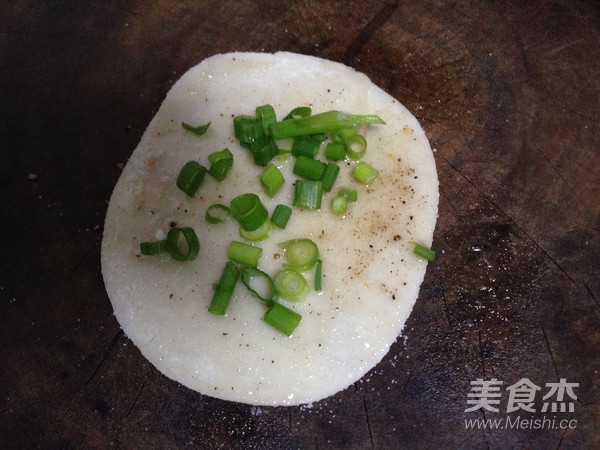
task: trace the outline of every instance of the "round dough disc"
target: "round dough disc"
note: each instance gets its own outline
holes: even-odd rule
[[[102,269],[106,288],[121,327],[142,353],[161,373],[205,395],[256,405],[292,405],[313,402],[332,395],[354,383],[382,359],[401,332],[417,298],[427,262],[412,253],[413,241],[431,245],[438,207],[438,182],[432,150],[422,129],[406,108],[360,73],[342,64],[314,57],[282,52],[273,54],[235,53],[212,56],[186,72],[173,86],[126,165],[112,195],[107,214],[102,245]],[[379,179],[366,188],[351,178],[352,161],[340,163],[341,171],[333,191],[324,195],[320,211],[294,209],[286,230],[276,229],[267,241],[254,244],[264,248],[258,268],[273,276],[285,263],[279,243],[290,239],[308,237],[318,245],[323,265],[323,289],[300,303],[281,302],[303,315],[301,323],[289,338],[261,321],[265,308],[238,282],[226,316],[214,316],[206,310],[227,258],[227,245],[233,240],[241,240],[235,220],[214,226],[203,219],[208,206],[217,203],[228,204],[234,196],[247,192],[257,193],[271,213],[279,203],[292,204],[294,186],[293,158],[274,160],[287,181],[272,200],[263,191],[258,180],[263,168],[255,165],[248,151],[233,136],[233,115],[254,114],[257,106],[271,103],[280,119],[297,106],[310,106],[315,114],[333,109],[355,114],[378,114],[387,124],[360,127],[369,144],[364,160],[381,171]],[[234,156],[234,166],[225,181],[219,182],[207,175],[197,195],[190,199],[174,183],[182,165],[193,159],[208,167],[208,154],[228,147]],[[166,255],[140,256],[139,243],[163,238],[173,224],[194,227],[202,245],[198,259],[180,263]],[[358,198],[343,218],[332,213],[329,206],[339,187],[357,188]],[[182,121],[194,125],[211,122],[208,132],[201,138],[181,128]],[[304,273],[312,287],[315,270]]]

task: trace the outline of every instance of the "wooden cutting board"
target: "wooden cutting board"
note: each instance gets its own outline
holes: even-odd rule
[[[202,448],[600,448],[600,156],[600,7],[597,1],[463,2],[309,1],[275,2],[258,1],[50,2],[23,0],[0,5],[0,187],[3,261],[0,279],[0,443],[3,448],[197,447]],[[282,408],[254,407],[203,397],[162,376],[146,361],[118,327],[100,274],[99,247],[107,202],[122,168],[172,83],[189,68],[211,54],[233,51],[287,50],[329,58],[355,67],[406,105],[422,122],[434,149],[440,180],[440,209],[434,244],[439,258],[430,266],[417,304],[403,334],[380,364],[348,390],[310,406]],[[469,410],[478,381],[498,380],[500,403]],[[524,378],[539,389],[526,409],[510,412],[511,393]],[[469,428],[464,421],[497,419],[502,429]],[[563,390],[564,399],[551,394],[552,386]]]

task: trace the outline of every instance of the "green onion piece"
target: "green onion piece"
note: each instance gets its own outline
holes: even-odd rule
[[[295,184],[295,191],[293,205],[301,208],[318,209],[321,207],[321,203],[323,192],[322,181],[306,180],[297,180]]]
[[[264,322],[270,325],[287,336],[290,336],[300,323],[301,319],[301,315],[279,303],[275,303],[272,307],[268,309],[263,318]]]
[[[296,107],[291,112],[287,114],[283,120],[296,119],[309,116],[313,113],[310,107]]]
[[[231,202],[231,211],[232,215],[239,223],[244,230],[249,231],[253,231],[261,227],[268,218],[268,211],[256,194],[246,193],[235,197]]]
[[[343,196],[347,197],[348,201],[349,202],[353,203],[357,201],[357,193],[356,189],[350,188],[340,188],[338,192],[338,196]]]
[[[313,268],[319,259],[319,251],[317,245],[311,240],[307,238],[301,238],[283,242],[279,244],[285,251],[286,262],[285,267],[292,268],[300,271],[304,271]]]
[[[358,181],[366,185],[369,185],[379,177],[380,173],[377,169],[373,168],[372,166],[365,162],[361,161],[353,168],[352,173],[353,177]]]
[[[213,224],[223,223],[227,221],[230,217],[231,213],[230,209],[226,206],[221,204],[214,204],[209,206],[205,214],[205,220],[210,223]]]
[[[176,181],[176,186],[189,196],[193,197],[203,182],[207,171],[205,167],[195,161],[189,161],[181,169]]]
[[[346,156],[346,146],[342,143],[332,143],[327,144],[325,151],[325,156],[328,160],[339,161],[344,160]]]
[[[322,289],[322,260],[318,259],[315,271],[315,291],[321,291]]]
[[[261,122],[263,129],[264,135],[270,135],[271,133],[270,128],[271,124],[276,123],[276,114],[274,109],[271,105],[263,105],[256,108],[256,115],[257,119]]]
[[[191,227],[171,228],[167,235],[166,242],[166,249],[171,257],[179,261],[189,261],[196,258],[200,249],[200,243],[194,231]]]
[[[237,241],[232,241],[228,247],[227,255],[230,260],[249,267],[258,267],[258,262],[262,254],[262,248],[254,246]]]
[[[367,145],[366,138],[362,135],[358,134],[354,134],[346,139],[346,152],[349,157],[354,160],[358,160],[363,158],[366,153]]]
[[[278,204],[275,208],[271,217],[271,222],[281,229],[285,229],[286,226],[292,213],[292,209],[288,206],[283,204]]]
[[[262,166],[266,166],[279,152],[276,144],[273,138],[268,136],[263,136],[263,137],[256,139],[252,144],[250,148],[253,156],[254,162],[258,165]]]
[[[436,253],[434,250],[419,243],[415,243],[415,246],[413,250],[413,253],[417,255],[422,257],[428,261],[432,262],[434,261],[436,257]]]
[[[272,198],[284,184],[285,180],[281,172],[273,163],[269,163],[263,171],[260,177],[261,184],[265,192],[268,196]]]
[[[271,278],[264,272],[256,268],[250,267],[244,267],[241,271],[241,279],[243,284],[250,292],[254,296],[263,302],[265,305],[273,300],[274,292],[274,284]]]
[[[145,242],[140,243],[140,252],[142,255],[151,256],[157,255],[166,252],[166,239],[157,241]]]
[[[208,161],[211,163],[210,167],[208,171],[210,175],[218,181],[223,181],[226,177],[232,167],[233,163],[233,156],[229,149],[225,148],[223,150],[211,153],[208,157]]]
[[[304,300],[309,291],[308,283],[302,274],[296,270],[292,269],[282,269],[273,277],[273,281],[275,289],[275,294],[280,297],[290,301],[297,302]]]
[[[292,149],[278,149],[278,152],[276,156],[275,157],[282,161],[284,161],[286,160],[292,155],[291,150]]]
[[[258,229],[251,231],[244,230],[240,225],[239,233],[241,237],[247,240],[255,242],[260,241],[267,239],[270,235],[273,229],[273,225],[271,221],[267,219]]]
[[[336,196],[332,201],[332,210],[335,214],[339,215],[343,215],[347,212],[348,198],[345,196]]]
[[[330,192],[331,191],[339,173],[341,169],[336,164],[332,163],[326,164],[322,179],[323,190],[326,192]]]
[[[324,172],[326,168],[326,164],[318,160],[313,159],[309,157],[301,155],[297,157],[293,169],[293,173],[304,178],[317,181],[322,179]]]
[[[199,136],[201,136],[205,134],[208,130],[211,124],[211,122],[195,127],[185,122],[181,123],[182,128],[195,134]]]
[[[386,124],[378,115],[352,115],[337,111],[329,111],[323,113],[295,119],[284,120],[271,125],[272,136],[276,139],[280,139],[303,135],[307,135],[324,132],[330,132],[345,128],[353,127],[370,124]]]
[[[292,151],[292,155],[297,157],[302,156],[306,156],[313,159],[317,157],[321,143],[317,138],[316,140],[313,136],[307,135],[308,136],[301,135],[303,136],[298,136],[293,139],[291,151]]]
[[[233,120],[235,137],[239,140],[241,144],[248,147],[258,139],[264,136],[264,132],[261,121],[255,117],[247,115],[241,115],[239,116],[235,116]]]
[[[332,134],[332,141],[335,143],[339,143],[345,145],[346,145],[348,138],[356,134],[355,128],[351,127],[349,128],[343,128],[338,130],[333,133]]]
[[[208,308],[208,311],[217,315],[224,315],[226,311],[238,279],[240,274],[240,272],[232,262],[227,261],[221,275],[219,282],[214,287],[214,291],[213,296]]]

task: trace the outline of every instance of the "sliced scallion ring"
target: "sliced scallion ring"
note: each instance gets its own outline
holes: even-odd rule
[[[280,244],[279,244],[285,251],[286,267],[295,269],[300,271],[304,271],[313,268],[319,259],[319,251],[317,245],[311,240],[307,238],[302,238],[286,241]]]
[[[424,258],[425,259],[430,262],[434,261],[436,256],[436,252],[432,249],[422,244],[418,243],[414,243],[413,253]]]
[[[232,241],[228,247],[227,255],[230,260],[250,267],[258,267],[258,262],[262,254],[262,248],[253,246],[248,244],[237,241]]]
[[[226,206],[222,204],[214,204],[209,206],[205,214],[205,220],[210,223],[213,224],[223,223],[227,221],[230,217],[231,213],[230,209]]]
[[[270,325],[287,336],[290,336],[300,323],[301,319],[301,315],[279,303],[275,303],[272,307],[269,308],[263,317],[264,322]]]
[[[256,268],[250,267],[244,267],[241,271],[241,279],[243,284],[250,292],[254,296],[260,300],[266,305],[270,306],[274,295],[274,284],[270,276],[264,272]]]
[[[362,135],[358,134],[354,134],[346,138],[346,153],[351,159],[356,160],[360,160],[366,154],[367,144],[366,138]]]
[[[214,291],[213,296],[208,308],[208,311],[217,315],[224,315],[226,311],[234,290],[236,284],[240,274],[240,272],[232,262],[227,261],[221,275],[219,282],[214,287]]]
[[[359,161],[353,169],[352,172],[353,177],[362,184],[369,185],[376,180],[380,176],[380,172],[364,161]]]
[[[166,252],[166,239],[161,240],[140,243],[140,252],[142,255],[151,256],[157,255]]]
[[[273,229],[273,224],[270,220],[266,220],[258,229],[251,231],[244,230],[240,225],[239,232],[241,237],[249,241],[256,242],[265,240],[269,237]]]
[[[193,126],[185,122],[181,123],[182,128],[199,136],[201,136],[205,134],[208,130],[211,124],[211,121],[206,124],[202,124],[196,127]]]
[[[189,161],[181,169],[176,181],[176,185],[185,193],[192,198],[203,183],[207,169],[196,161]]]
[[[166,249],[171,257],[179,261],[190,261],[196,258],[200,249],[200,243],[192,227],[171,228],[167,235],[166,242]]]
[[[253,231],[261,227],[268,218],[268,211],[256,194],[250,193],[246,193],[235,197],[231,202],[231,211],[232,215],[239,223],[242,228],[247,231]]]
[[[282,269],[273,277],[273,281],[275,289],[275,294],[280,297],[293,302],[298,302],[303,300],[309,292],[309,287],[308,283],[302,274],[296,270],[292,269]]]

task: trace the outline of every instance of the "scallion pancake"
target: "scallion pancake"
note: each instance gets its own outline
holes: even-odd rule
[[[318,401],[348,387],[381,361],[400,334],[418,296],[428,262],[412,254],[413,242],[431,245],[437,214],[438,182],[432,150],[419,123],[403,105],[371,82],[365,75],[339,63],[298,54],[231,53],[210,57],[184,74],[171,89],[127,163],[110,199],[102,245],[102,269],[107,292],[121,327],[146,358],[163,374],[204,395],[255,405],[292,405]],[[297,106],[309,106],[314,113],[335,110],[356,114],[378,114],[387,124],[362,126],[357,130],[367,138],[368,148],[363,160],[379,170],[380,178],[367,187],[356,182],[350,174],[355,161],[340,162],[341,172],[331,193],[325,193],[320,211],[295,208],[286,229],[275,229],[267,241],[254,243],[264,249],[258,268],[273,276],[285,263],[279,243],[296,238],[311,238],[318,246],[323,265],[322,292],[313,290],[314,270],[304,273],[312,288],[305,302],[280,302],[303,316],[300,324],[289,338],[262,321],[265,307],[238,282],[226,316],[216,316],[206,311],[227,258],[227,247],[232,240],[242,241],[236,221],[210,225],[205,220],[206,208],[215,203],[228,204],[237,194],[256,193],[271,213],[279,203],[291,205],[294,191],[293,158],[274,160],[287,181],[273,199],[264,194],[258,179],[263,169],[255,164],[249,151],[233,137],[233,116],[254,115],[256,106],[271,104],[280,119]],[[192,199],[176,187],[176,178],[183,164],[193,159],[208,167],[208,154],[228,147],[234,156],[233,168],[222,183],[207,175],[198,193]],[[198,259],[178,262],[168,255],[140,256],[140,242],[162,239],[172,226],[189,226],[195,230],[201,245]],[[343,217],[332,213],[330,204],[340,186],[357,189],[358,199]],[[211,122],[208,132],[200,137],[181,128],[182,121],[194,125]]]

